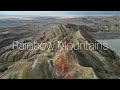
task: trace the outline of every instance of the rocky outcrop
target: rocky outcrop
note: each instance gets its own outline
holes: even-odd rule
[[[110,79],[115,78],[119,78],[120,76],[120,71],[119,73],[120,65],[120,61],[119,63],[120,58],[117,56],[115,52],[109,49],[107,50],[101,50],[100,48],[92,50],[88,50],[84,49],[84,46],[80,46],[83,48],[79,49],[75,49],[77,48],[77,43],[82,43],[86,42],[93,43],[99,43],[91,37],[82,26],[79,26],[71,24],[66,24],[64,25],[56,26],[49,30],[45,32],[41,32],[37,34],[33,41],[41,42],[46,43],[52,42],[52,46],[53,44],[55,49],[35,50],[30,51],[28,50],[20,50],[16,49],[12,50],[10,45],[5,47],[8,47],[6,48],[2,48],[0,52],[0,78],[3,79],[100,79],[106,79],[106,78]],[[54,45],[55,42],[57,42],[60,41],[60,48],[57,48],[58,44],[58,43]],[[74,47],[71,47],[70,43],[74,43]],[[69,44],[70,44],[68,47],[65,46]],[[70,47],[72,48],[68,48],[69,47]]]

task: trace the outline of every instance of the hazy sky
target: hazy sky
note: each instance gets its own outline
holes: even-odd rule
[[[53,16],[66,15],[120,15],[120,11],[0,11],[0,15],[35,15],[48,16]]]

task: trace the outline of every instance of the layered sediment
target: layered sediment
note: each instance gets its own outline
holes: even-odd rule
[[[115,79],[120,78],[120,70],[119,72],[120,66],[120,61],[119,63],[120,58],[116,53],[108,48],[107,50],[101,49],[100,46],[106,47],[97,42],[96,40],[91,37],[85,28],[82,28],[82,26],[78,26],[73,24],[62,24],[60,25],[54,26],[52,29],[38,33],[37,34],[33,39],[32,41],[35,41],[39,43],[47,43],[52,42],[50,43],[55,46],[54,47],[53,49],[49,49],[47,48],[43,50],[37,49],[39,50],[20,50],[16,48],[12,50],[12,44],[3,48],[1,48],[0,55],[0,78],[3,79]],[[88,49],[87,51],[81,44],[81,49],[77,49],[73,48],[76,47],[78,43],[85,43],[83,42],[94,43],[92,44],[98,43],[98,49],[92,49],[94,50]],[[74,47],[70,48],[72,49],[67,49],[65,48],[67,43],[74,43]],[[60,41],[60,47],[61,48],[55,47],[59,45],[53,43]]]

